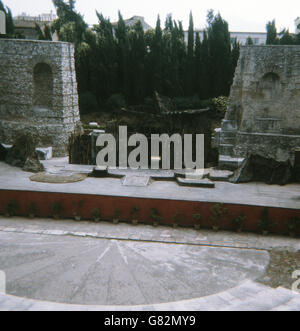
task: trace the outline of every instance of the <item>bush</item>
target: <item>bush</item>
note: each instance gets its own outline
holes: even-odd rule
[[[183,98],[185,97],[178,97],[174,99],[176,106],[177,110],[191,110],[200,109],[211,108],[212,106],[212,101],[210,100],[200,100],[200,98],[196,95],[192,97]]]
[[[121,94],[114,94],[108,99],[106,103],[106,107],[110,110],[119,110],[123,108],[126,108],[126,102],[124,96]]]
[[[90,113],[95,112],[97,111],[99,107],[97,99],[94,94],[93,94],[90,92],[87,92],[80,94],[79,99],[80,113],[82,114],[86,114]]]
[[[212,101],[213,109],[218,117],[224,118],[227,110],[228,102],[228,97],[220,96],[221,97],[214,98]]]

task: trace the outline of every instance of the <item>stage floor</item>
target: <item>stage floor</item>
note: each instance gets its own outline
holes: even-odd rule
[[[190,201],[248,205],[251,206],[260,206],[295,209],[300,209],[300,184],[292,184],[284,186],[273,185],[269,185],[261,183],[237,184],[233,184],[226,182],[215,182],[215,189],[188,187],[179,186],[176,181],[165,181],[151,180],[147,186],[123,186],[123,178],[93,178],[89,177],[80,182],[64,184],[53,184],[34,182],[30,180],[32,173],[25,172],[18,168],[10,166],[0,161],[0,190],[7,190],[58,193],[65,193],[119,197],[143,198],[150,199]],[[66,174],[90,172],[93,168],[92,166],[76,166],[68,165],[66,158],[48,160],[43,162],[46,168],[51,173],[64,173]],[[166,171],[161,173],[166,176]],[[143,176],[142,172],[137,176]],[[149,171],[145,174],[149,175]]]

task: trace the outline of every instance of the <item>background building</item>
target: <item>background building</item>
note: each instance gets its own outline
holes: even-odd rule
[[[37,39],[37,33],[35,28],[35,24],[39,24],[37,25],[42,26],[45,24],[49,24],[55,20],[57,18],[55,14],[54,15],[52,11],[49,13],[42,14],[38,16],[30,16],[25,13],[22,13],[21,15],[14,17],[15,32],[25,37],[25,39]]]
[[[265,32],[230,32],[232,44],[236,38],[241,45],[245,45],[249,36],[253,41],[254,45],[261,45],[266,43],[267,37],[267,33]],[[203,40],[204,30],[199,30],[195,32],[195,34],[199,31],[201,40]],[[187,43],[188,41],[188,31],[186,31],[185,34],[185,39]]]
[[[145,21],[144,17],[140,16],[133,16],[132,18],[125,20],[124,20],[127,27],[132,27],[139,21],[140,21],[142,25],[145,32],[150,29],[152,29],[152,27]],[[118,23],[116,22],[111,24],[114,25],[112,26],[116,27]]]

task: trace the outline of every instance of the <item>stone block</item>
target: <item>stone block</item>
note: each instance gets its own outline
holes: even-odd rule
[[[202,188],[215,188],[215,183],[208,179],[203,179],[199,180],[193,179],[187,179],[178,177],[177,179],[177,183],[181,186],[197,187]]]
[[[36,148],[36,151],[38,155],[39,160],[48,160],[52,159],[53,151],[52,147],[47,147],[49,148]]]

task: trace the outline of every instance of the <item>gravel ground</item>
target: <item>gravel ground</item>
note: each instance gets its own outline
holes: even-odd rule
[[[282,287],[291,290],[292,288],[292,284],[297,280],[292,278],[293,271],[300,270],[300,251],[296,252],[281,251],[275,250],[269,251],[270,257],[270,263],[268,268],[264,276],[257,281],[263,284],[275,288]]]

